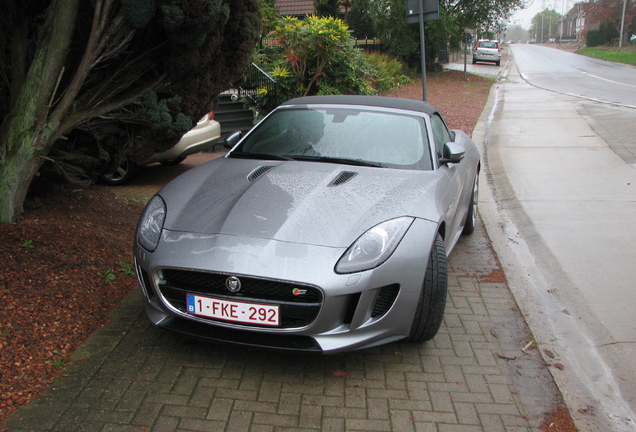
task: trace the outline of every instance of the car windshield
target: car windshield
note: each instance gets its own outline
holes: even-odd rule
[[[418,116],[368,109],[358,109],[346,107],[329,108],[308,109],[286,108],[277,110],[253,130],[228,156],[233,157],[249,157],[282,160],[302,160],[422,170],[433,169],[424,119]]]
[[[480,44],[479,46],[483,48],[497,48],[497,42],[480,42]]]

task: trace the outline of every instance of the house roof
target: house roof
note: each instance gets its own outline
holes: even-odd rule
[[[275,6],[281,16],[301,16],[310,15],[315,13],[314,0],[278,0],[275,2]]]

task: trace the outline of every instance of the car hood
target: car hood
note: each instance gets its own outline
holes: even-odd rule
[[[168,230],[209,235],[216,234],[336,247],[347,247],[366,230],[383,221],[402,216],[412,216],[437,221],[440,213],[436,204],[437,172],[375,168],[312,162],[251,160],[222,158],[210,162],[186,173],[167,185],[158,193],[166,200],[167,212],[164,228]]]

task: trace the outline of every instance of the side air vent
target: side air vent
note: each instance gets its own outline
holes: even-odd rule
[[[262,166],[256,169],[248,175],[248,181],[253,182],[273,168],[275,168],[272,166]]]
[[[387,313],[389,309],[393,306],[399,292],[400,288],[398,284],[395,284],[387,286],[381,288],[377,298],[373,309],[371,315],[374,318],[380,317]]]
[[[345,183],[357,175],[357,173],[355,172],[347,171],[343,171],[328,185],[331,186],[337,186],[341,185]]]

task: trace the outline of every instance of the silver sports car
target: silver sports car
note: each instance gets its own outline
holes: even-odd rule
[[[447,257],[461,234],[475,230],[480,157],[475,145],[465,133],[448,129],[440,114],[428,103],[413,100],[365,96],[318,96],[293,99],[275,109],[243,138],[238,132],[225,141],[231,149],[226,156],[184,173],[151,198],[140,219],[135,241],[135,261],[149,319],[161,328],[213,341],[285,350],[332,353],[370,347],[403,339],[420,343],[434,337],[442,323],[447,293]]]

